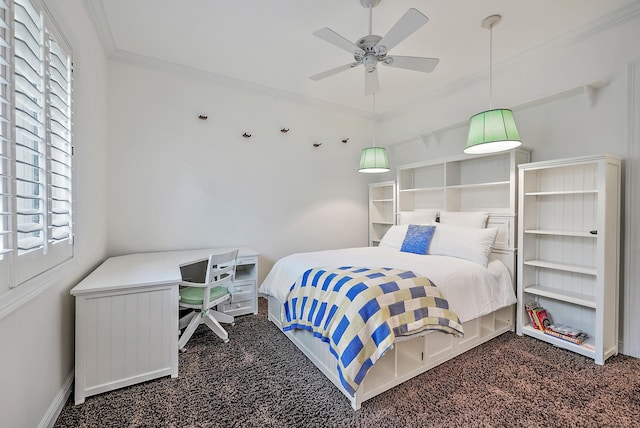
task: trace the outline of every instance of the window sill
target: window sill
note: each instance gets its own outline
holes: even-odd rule
[[[48,289],[59,283],[64,274],[73,266],[74,259],[73,257],[14,288],[9,289],[0,296],[0,320],[34,299]]]

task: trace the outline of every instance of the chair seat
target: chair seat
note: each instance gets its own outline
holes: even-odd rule
[[[180,302],[183,303],[193,305],[201,305],[203,301],[204,292],[205,288],[195,287],[186,287],[179,290]],[[210,289],[210,301],[214,301],[230,293],[227,288],[222,286],[218,286]]]

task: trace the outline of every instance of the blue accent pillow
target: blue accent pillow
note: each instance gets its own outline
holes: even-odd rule
[[[415,225],[409,224],[408,228],[400,251],[413,253],[417,254],[426,255],[436,227],[432,225]]]

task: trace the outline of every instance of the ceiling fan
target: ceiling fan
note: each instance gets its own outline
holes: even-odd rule
[[[369,9],[369,35],[359,38],[355,44],[327,27],[320,29],[312,34],[332,44],[353,54],[354,62],[346,64],[309,77],[313,80],[317,81],[354,67],[364,64],[365,72],[365,95],[370,95],[380,90],[377,72],[377,64],[381,63],[387,66],[429,73],[433,71],[439,62],[438,58],[417,57],[409,56],[389,56],[388,54],[391,49],[428,22],[428,18],[415,8],[410,8],[387,33],[384,37],[372,34],[372,9],[379,4],[381,0],[360,0],[362,6]]]

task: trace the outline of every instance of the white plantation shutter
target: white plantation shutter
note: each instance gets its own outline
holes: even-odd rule
[[[10,81],[11,68],[10,29],[9,24],[11,15],[8,5],[4,0],[0,0],[0,128],[0,284],[6,284],[0,287],[0,293],[11,284],[12,272],[12,264],[14,247],[13,218],[13,148],[10,132],[11,128]]]
[[[15,54],[15,139],[17,236],[18,256],[30,251],[40,250],[44,248],[46,196],[45,189],[46,169],[45,101],[44,30],[41,14],[33,8],[29,0],[15,0],[15,31],[14,38]]]
[[[51,35],[49,41],[49,71],[48,75],[50,124],[49,129],[49,162],[48,166],[50,193],[51,197],[49,203],[49,242],[53,245],[67,240],[68,245],[72,239],[72,201],[71,160],[72,156],[71,135],[71,65],[70,56],[65,52]]]
[[[1,49],[4,61],[0,66],[0,71],[5,83],[0,85],[6,100],[2,105],[2,136],[7,140],[2,142],[2,204],[0,208],[2,219],[2,238],[0,274],[8,279],[9,288],[20,284],[72,257],[73,253],[72,189],[71,94],[71,61],[70,50],[38,0],[0,0],[4,26],[0,22],[0,32],[5,42]]]

